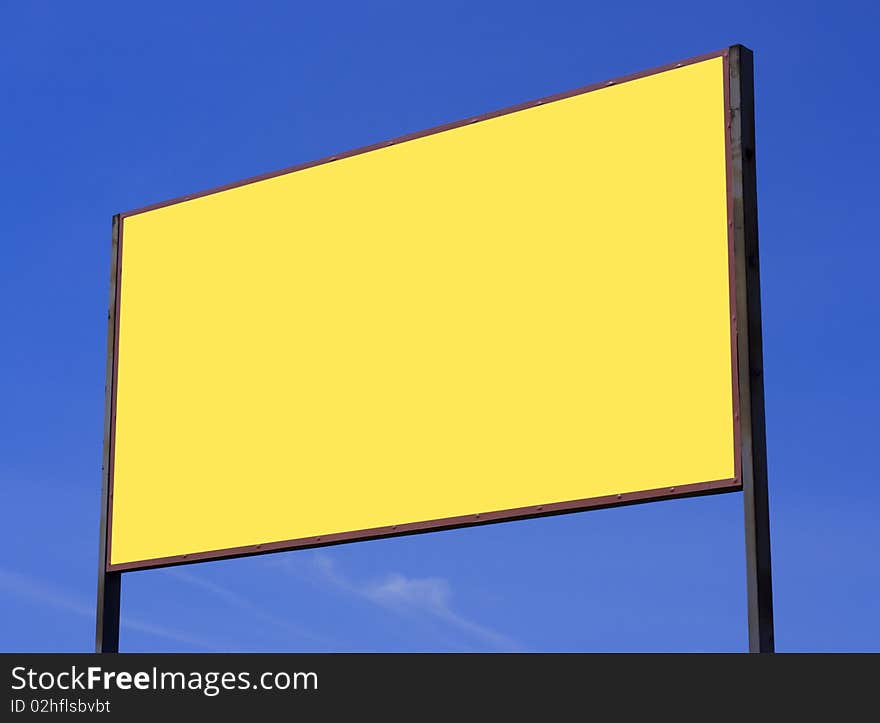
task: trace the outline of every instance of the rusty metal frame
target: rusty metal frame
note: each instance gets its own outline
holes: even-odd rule
[[[498,110],[192,194],[132,210],[114,217],[105,417],[104,476],[102,497],[97,649],[118,648],[119,589],[121,572],[288,550],[318,547],[354,541],[390,537],[645,502],[743,490],[746,503],[746,527],[749,588],[750,650],[772,650],[772,608],[770,604],[769,519],[767,508],[766,455],[761,368],[761,329],[757,253],[757,226],[754,157],[754,110],[751,51],[740,45]],[[733,478],[627,493],[467,515],[208,551],[116,564],[109,562],[112,537],[113,462],[115,451],[115,412],[124,221],[127,217],[445,131],[719,57],[724,61],[725,135],[727,174],[731,352],[735,474]]]

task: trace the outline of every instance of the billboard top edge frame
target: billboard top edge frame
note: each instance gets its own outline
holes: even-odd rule
[[[733,48],[738,48],[752,52],[740,43],[722,49],[665,64],[648,69],[601,81],[465,118],[334,154],[262,174],[118,213],[114,217],[121,221],[129,217],[266,180],[399,144],[498,117],[636,80],[716,58],[728,59]]]

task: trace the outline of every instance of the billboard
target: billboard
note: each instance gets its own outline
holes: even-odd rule
[[[106,571],[122,571],[686,496],[743,489],[741,410],[748,402],[748,377],[738,366],[737,294],[742,241],[734,223],[737,188],[730,52],[724,51],[560,94],[119,215],[115,220],[107,443]]]

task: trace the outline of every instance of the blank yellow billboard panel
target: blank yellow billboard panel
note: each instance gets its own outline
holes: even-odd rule
[[[283,541],[305,541],[363,531],[524,508],[715,481],[736,485],[723,59],[719,57],[123,217],[111,515],[111,566],[166,561]]]

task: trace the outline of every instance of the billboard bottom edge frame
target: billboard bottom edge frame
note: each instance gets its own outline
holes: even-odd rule
[[[741,480],[733,478],[694,483],[560,502],[494,511],[490,511],[417,522],[256,544],[111,564],[107,563],[106,572],[119,572],[152,569],[194,563],[203,561],[228,559],[272,553],[329,546],[350,542],[374,540],[425,532],[450,530],[506,521],[524,520],[590,510],[625,506],[649,502],[739,491],[743,489]]]

